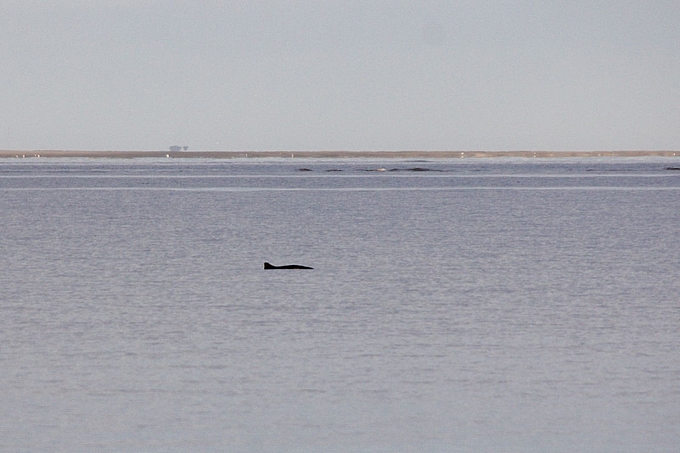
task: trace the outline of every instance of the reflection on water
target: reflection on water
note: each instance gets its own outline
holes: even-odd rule
[[[0,171],[3,271],[0,275],[0,387],[0,450],[132,451],[671,451],[679,443],[680,281],[677,227],[680,223],[679,175],[665,169],[676,161],[659,159],[507,161],[492,159],[484,162],[328,161],[281,162],[165,161],[85,161],[3,162]],[[262,262],[310,264],[314,271],[262,271]]]

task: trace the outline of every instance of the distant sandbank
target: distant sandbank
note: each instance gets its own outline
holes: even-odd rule
[[[327,158],[334,159],[355,158],[378,159],[442,159],[465,158],[577,158],[600,157],[643,157],[648,156],[671,157],[680,157],[680,151],[656,150],[621,151],[237,151],[95,151],[73,150],[0,150],[0,158],[102,158],[123,159],[146,158],[173,158],[186,159],[199,158],[222,159],[267,158]]]

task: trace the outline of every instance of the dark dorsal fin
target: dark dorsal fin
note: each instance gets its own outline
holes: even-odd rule
[[[265,270],[270,269],[314,269],[311,267],[299,265],[292,265],[276,266],[271,264],[267,262],[264,263],[264,268]]]

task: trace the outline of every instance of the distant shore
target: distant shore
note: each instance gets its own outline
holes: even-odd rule
[[[379,159],[442,159],[465,158],[583,158],[594,157],[644,157],[648,156],[669,157],[680,157],[680,151],[655,150],[621,151],[96,151],[74,150],[0,150],[0,158],[99,158],[122,159],[147,158],[175,158],[182,159],[203,158],[218,159],[271,158],[326,158],[333,159],[356,158]]]

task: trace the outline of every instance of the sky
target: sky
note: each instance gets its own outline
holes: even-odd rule
[[[680,150],[680,3],[676,0],[609,1],[403,0],[382,1],[366,0],[0,0],[0,149],[165,150],[171,145],[184,145],[194,150]]]

